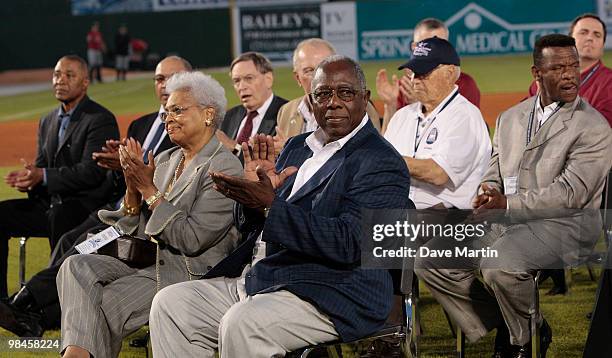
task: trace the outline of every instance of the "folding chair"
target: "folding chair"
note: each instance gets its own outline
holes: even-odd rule
[[[403,318],[400,325],[387,326],[375,333],[371,335],[352,342],[344,342],[336,341],[307,347],[288,353],[285,357],[292,358],[306,358],[316,351],[325,350],[333,357],[341,357],[341,350],[340,345],[344,344],[353,345],[358,345],[364,342],[373,342],[385,338],[390,338],[399,342],[403,357],[410,358],[418,356],[418,337],[420,334],[420,323],[418,309],[418,281],[412,270],[402,270],[400,288]],[[413,277],[407,277],[404,275],[410,275]]]
[[[529,309],[530,321],[530,330],[532,350],[532,358],[540,358],[540,328],[537,323],[537,318],[539,315],[540,310],[539,299],[539,289],[540,271],[534,276],[534,290],[532,293],[532,301]],[[465,334],[457,324],[456,347],[456,358],[465,358]]]

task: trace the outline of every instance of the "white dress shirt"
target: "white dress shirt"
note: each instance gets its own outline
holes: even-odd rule
[[[166,126],[162,123],[160,115],[165,112],[164,106],[160,106],[160,109],[157,116],[152,125],[142,145],[143,150],[152,150],[155,154],[161,143],[167,135],[167,132],[164,130],[162,134],[154,148],[148,148],[159,126]]]
[[[556,112],[557,108],[561,104],[558,102],[554,102],[542,108],[540,97],[538,94],[536,110],[534,116],[534,120],[537,120],[538,125],[538,129],[543,126],[546,121]]]

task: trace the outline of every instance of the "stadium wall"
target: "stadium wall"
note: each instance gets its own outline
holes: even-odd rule
[[[226,66],[232,59],[231,47],[230,18],[228,9],[218,9],[166,12],[130,13],[76,16],[72,16],[70,0],[21,0],[7,2],[1,7],[0,38],[0,70],[52,67],[61,55],[73,53],[86,57],[86,35],[93,21],[99,21],[107,47],[112,51],[115,33],[120,24],[126,23],[132,38],[144,39],[149,45],[149,53],[156,53],[163,57],[168,54],[175,54],[186,57],[197,67],[209,67]]]

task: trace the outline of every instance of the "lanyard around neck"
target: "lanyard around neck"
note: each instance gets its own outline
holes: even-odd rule
[[[540,98],[539,94],[536,98],[533,106],[529,116],[527,131],[526,136],[526,146],[529,145],[529,144],[531,140],[533,123],[535,115],[536,107],[539,103],[540,102]],[[547,118],[549,119],[560,110],[560,108],[565,104],[562,102],[558,102],[557,106],[553,111]]]
[[[459,93],[459,91],[455,89],[455,93],[445,102],[441,108],[432,119],[428,121],[428,125],[424,128],[421,136],[417,136],[421,120],[421,118],[417,116],[417,127],[415,133],[414,150],[413,157],[415,157],[419,146],[425,134],[436,119],[439,114],[450,104]]]
[[[600,63],[597,63],[581,81],[580,83],[580,87],[582,87],[593,75],[598,69],[600,65]]]

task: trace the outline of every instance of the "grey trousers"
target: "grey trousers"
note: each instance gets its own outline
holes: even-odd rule
[[[306,346],[338,339],[338,335],[331,321],[313,305],[284,290],[247,297],[237,278],[217,278],[213,279],[179,283],[164,288],[154,298],[149,320],[154,357],[198,357],[203,358],[214,357],[215,349],[219,349],[220,358],[255,357],[282,357],[287,352]]]
[[[70,257],[62,264],[57,277],[57,284],[62,314],[61,324],[62,352],[70,345],[78,346],[87,350],[95,358],[117,357],[121,349],[122,339],[147,323],[151,304],[156,291],[155,266],[140,270],[131,268],[115,258],[101,255],[76,255]]]
[[[516,225],[505,231],[499,228],[491,234],[497,238],[489,247],[498,250],[499,258],[459,258],[447,259],[418,257],[415,263],[415,272],[424,282],[436,300],[442,305],[453,321],[461,327],[469,341],[474,342],[505,322],[510,333],[511,345],[524,345],[530,341],[529,318],[529,309],[531,305],[534,288],[533,278],[539,268],[552,266],[561,254],[555,250],[554,245],[549,245],[539,238],[525,225]],[[448,249],[448,238],[430,240],[425,246],[431,249]],[[476,276],[480,270],[482,281]],[[538,325],[542,318],[538,318]]]

